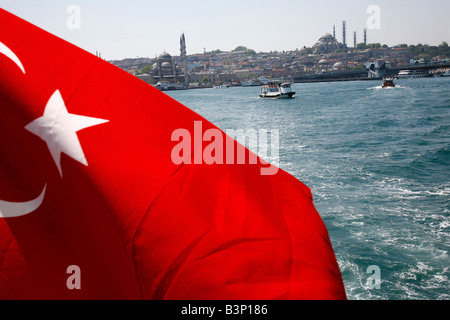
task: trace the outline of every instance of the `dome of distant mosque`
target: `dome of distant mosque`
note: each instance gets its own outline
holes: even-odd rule
[[[339,70],[343,68],[343,66],[344,66],[342,62],[337,62],[333,65],[333,69]]]
[[[333,41],[334,39],[334,38],[330,33],[326,33],[318,40],[326,40]]]
[[[323,64],[328,64],[328,61],[326,59],[323,59],[319,60],[318,64],[322,65]]]
[[[165,52],[164,52],[160,54],[158,58],[161,59],[172,59],[171,55]]]

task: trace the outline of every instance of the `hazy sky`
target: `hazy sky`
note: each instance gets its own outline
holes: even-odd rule
[[[259,51],[280,51],[312,46],[326,32],[332,33],[333,25],[336,25],[337,40],[342,41],[342,21],[347,20],[347,46],[353,46],[353,31],[357,31],[357,42],[363,42],[363,30],[367,27],[368,42],[378,42],[383,44],[394,45],[399,43],[436,45],[444,41],[450,42],[450,0],[368,0],[278,0],[208,0],[163,0],[157,1],[125,0],[0,0],[0,7],[15,14],[60,37],[93,53],[99,51],[105,59],[121,59],[129,57],[154,57],[164,51],[174,55],[179,55],[179,37],[183,31],[186,37],[188,54],[198,53],[217,49],[231,50],[240,45]],[[67,26],[68,19],[72,26],[78,26],[73,12],[66,12],[72,4],[80,9],[79,28],[72,29]],[[377,9],[366,12],[374,5]]]

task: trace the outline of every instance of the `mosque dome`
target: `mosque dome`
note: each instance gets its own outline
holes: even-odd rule
[[[333,69],[337,70],[341,70],[344,66],[342,62],[337,62],[333,65]]]
[[[160,54],[158,58],[161,59],[172,59],[171,55],[168,53],[164,52]]]
[[[161,67],[172,67],[172,64],[168,62],[163,62],[161,65]]]
[[[327,41],[333,41],[334,39],[334,38],[330,33],[326,33],[318,40]]]
[[[320,59],[322,60],[319,60],[318,64],[321,65],[329,64],[327,63],[329,62],[325,59]]]

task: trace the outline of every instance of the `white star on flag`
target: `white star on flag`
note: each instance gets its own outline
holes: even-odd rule
[[[87,166],[87,161],[77,135],[76,132],[85,128],[108,122],[108,120],[72,114],[68,113],[66,106],[59,90],[56,90],[47,103],[42,117],[36,119],[24,127],[29,131],[38,136],[45,141],[55,162],[62,178],[62,172],[60,160],[62,152],[79,162]]]

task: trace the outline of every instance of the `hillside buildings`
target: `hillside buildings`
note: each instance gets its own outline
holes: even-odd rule
[[[226,52],[218,50],[188,55],[186,48],[186,40],[183,34],[180,38],[180,56],[173,56],[166,52],[153,59],[148,58],[130,59],[111,62],[116,65],[149,83],[155,84],[159,81],[189,85],[197,85],[228,82],[235,82],[262,77],[292,79],[303,76],[333,72],[360,71],[365,72],[367,61],[383,60],[387,67],[393,68],[410,65],[414,55],[406,45],[393,47],[389,47],[385,45],[360,43],[355,48],[356,40],[352,48],[348,48],[345,44],[338,41],[334,30],[333,35],[326,33],[310,48],[303,48],[290,51],[262,53],[257,53],[244,47],[239,47],[235,50]],[[363,39],[367,40],[366,31]],[[438,57],[443,60],[449,57]]]

